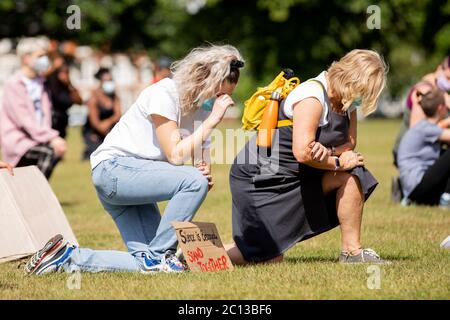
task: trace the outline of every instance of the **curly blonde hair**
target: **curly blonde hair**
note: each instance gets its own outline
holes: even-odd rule
[[[328,75],[332,91],[342,103],[342,110],[347,111],[354,100],[361,97],[361,110],[366,117],[368,115],[376,110],[379,97],[386,84],[386,76],[388,68],[382,56],[375,51],[369,50],[355,49],[348,53],[338,61],[333,62],[328,71]]]
[[[196,109],[206,100],[214,96],[221,87],[225,79],[233,83],[237,83],[239,76],[239,69],[232,69],[230,64],[234,60],[243,60],[238,50],[234,47],[230,45],[212,45],[194,48],[188,55],[181,60],[174,62],[171,66],[171,70],[173,74],[173,79],[176,85],[180,98],[182,113],[186,114]]]

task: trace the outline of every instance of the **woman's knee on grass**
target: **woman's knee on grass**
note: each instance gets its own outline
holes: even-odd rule
[[[234,243],[223,245],[232,262],[237,265],[244,265],[251,264],[250,262],[246,261],[241,252],[235,243]],[[284,258],[284,254],[282,254],[278,256],[269,260],[260,262],[260,263],[265,264],[275,263],[279,263],[283,262]]]

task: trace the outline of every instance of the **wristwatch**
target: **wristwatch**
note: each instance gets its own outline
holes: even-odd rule
[[[336,156],[334,157],[335,161],[335,166],[334,171],[338,171],[341,167],[341,166],[340,162],[339,157]]]

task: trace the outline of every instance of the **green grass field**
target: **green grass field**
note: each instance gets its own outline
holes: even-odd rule
[[[0,299],[7,299],[450,299],[450,251],[439,248],[440,242],[450,234],[450,212],[438,208],[420,207],[405,208],[390,203],[390,179],[396,172],[391,163],[391,147],[399,126],[399,121],[371,120],[359,124],[358,150],[365,155],[367,165],[381,183],[366,205],[363,221],[363,245],[374,249],[384,257],[393,261],[393,265],[381,266],[380,289],[369,289],[367,283],[370,275],[365,265],[340,265],[335,261],[339,253],[340,231],[336,229],[297,245],[288,252],[284,263],[275,265],[262,265],[236,268],[234,272],[167,274],[146,275],[138,274],[81,274],[81,289],[71,291],[67,285],[69,274],[59,274],[40,277],[25,277],[14,262],[0,265]],[[69,144],[70,150],[65,160],[55,171],[51,184],[82,246],[97,249],[109,249],[126,250],[112,220],[100,205],[90,180],[90,168],[88,163],[79,161],[82,147],[79,129],[75,128],[70,131]],[[216,223],[224,243],[231,241],[231,199],[228,183],[229,165],[215,165],[213,171],[215,186],[200,209],[195,220]]]

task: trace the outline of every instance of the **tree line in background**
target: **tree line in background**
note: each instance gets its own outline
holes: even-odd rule
[[[316,75],[334,60],[354,48],[374,48],[384,55],[390,67],[389,80],[389,93],[393,96],[399,96],[410,85],[425,73],[433,70],[440,61],[450,50],[450,0],[363,0],[341,1],[319,0],[75,0],[1,0],[0,5],[0,37],[19,37],[25,35],[46,35],[60,40],[73,39],[82,44],[95,46],[106,50],[119,51],[147,50],[152,57],[163,54],[176,59],[185,55],[190,48],[210,42],[215,43],[229,43],[238,47],[242,52],[247,62],[238,92],[239,96],[248,96],[256,84],[261,85],[270,80],[284,67],[291,67],[303,79]],[[70,30],[66,27],[67,7],[73,4],[78,5],[81,10],[81,30]],[[366,9],[371,5],[379,5],[381,16],[380,29],[368,29],[366,22],[369,16]]]

